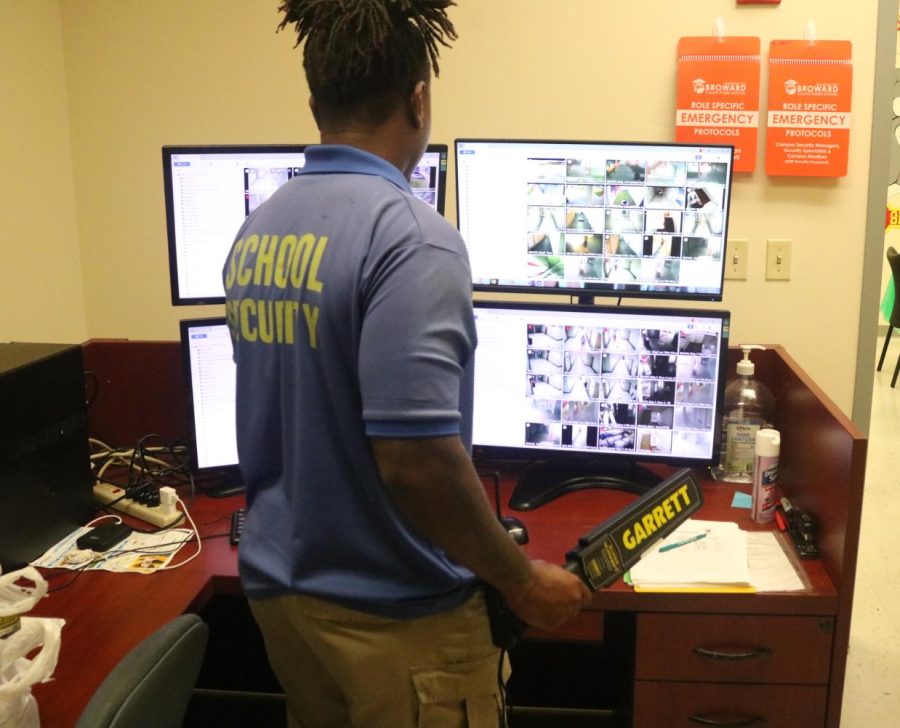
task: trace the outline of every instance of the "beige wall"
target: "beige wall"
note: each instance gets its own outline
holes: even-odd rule
[[[721,15],[727,35],[760,35],[765,50],[770,40],[803,37],[809,18],[816,20],[817,37],[851,39],[854,50],[853,128],[848,176],[836,181],[768,179],[764,173],[761,147],[757,172],[736,179],[730,234],[750,241],[749,281],[727,283],[724,306],[733,312],[733,342],[781,342],[847,413],[852,406],[862,274],[877,2],[848,4],[831,0],[793,0],[774,7],[739,6],[719,0],[693,0],[690,4],[643,0],[617,4],[583,0],[462,0],[451,12],[461,38],[443,57],[441,78],[435,83],[433,141],[450,143],[462,136],[669,140],[673,135],[675,52],[679,35],[708,35]],[[80,249],[84,264],[85,313],[88,336],[175,339],[179,317],[219,314],[218,308],[173,308],[169,296],[160,149],[164,143],[309,142],[317,138],[308,113],[299,56],[290,33],[274,34],[277,18],[275,0],[60,0]],[[767,237],[793,239],[792,279],[788,282],[764,281],[764,250]],[[21,202],[27,216],[47,215],[39,199]],[[78,265],[70,265],[66,284],[78,288]],[[33,69],[19,95],[26,96],[37,82]],[[55,37],[49,25],[41,43],[52,46]],[[31,3],[13,2],[19,16]],[[84,332],[72,322],[70,339]],[[27,283],[17,278],[12,287],[27,290]],[[451,197],[447,217],[456,220]],[[58,242],[70,252],[73,239]]]
[[[0,340],[79,343],[87,337],[82,277],[76,220],[59,7],[55,0],[0,0],[0,183],[0,211],[3,221],[0,296]]]

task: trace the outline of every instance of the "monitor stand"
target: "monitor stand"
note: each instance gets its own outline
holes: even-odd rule
[[[552,462],[542,462],[531,465],[522,472],[509,502],[509,507],[515,510],[532,510],[566,493],[578,490],[596,488],[614,489],[641,495],[660,483],[664,478],[637,463],[611,463],[606,460],[569,465],[562,465]]]
[[[210,498],[229,498],[234,495],[240,495],[247,492],[247,487],[242,479],[240,475],[228,475],[228,476],[211,479],[204,485],[197,484],[197,490]]]
[[[211,487],[202,489],[202,492],[207,496],[213,498],[224,498],[242,494],[246,492],[246,486],[241,480],[230,480]]]

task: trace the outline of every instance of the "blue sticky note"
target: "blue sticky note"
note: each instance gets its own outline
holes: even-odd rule
[[[751,495],[740,491],[736,491],[733,497],[732,503],[732,507],[737,508],[743,508],[750,509],[752,502]]]

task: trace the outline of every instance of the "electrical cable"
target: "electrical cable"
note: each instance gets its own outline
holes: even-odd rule
[[[201,540],[209,540],[219,538],[230,538],[231,534],[229,531],[224,533],[220,533],[212,534],[201,536]]]
[[[52,573],[47,576],[48,582],[69,574],[74,571],[74,576],[65,583],[48,589],[48,594],[66,588],[73,584],[80,575],[96,564],[113,557],[131,553],[153,555],[175,555],[180,548],[196,537],[198,546],[197,551],[188,558],[176,564],[160,567],[151,573],[162,570],[172,570],[188,563],[198,556],[202,549],[201,536],[183,500],[176,495],[176,502],[181,504],[183,513],[191,527],[191,531],[185,538],[175,541],[166,542],[149,547],[129,549],[112,549],[105,552],[99,553],[74,569],[62,570],[56,573]],[[122,523],[122,519],[118,516],[113,514],[107,514],[94,519],[85,525],[91,526],[100,521],[110,518]],[[141,531],[134,529],[139,533],[156,533],[172,528],[173,524],[155,531]],[[175,546],[175,550],[160,552],[160,548]],[[217,534],[209,538],[228,536],[230,534]]]
[[[99,554],[74,569],[69,569],[50,574],[46,577],[48,581],[67,575],[71,572],[75,572],[74,576],[67,582],[59,586],[47,589],[49,594],[67,588],[73,584],[81,574],[85,573],[90,567],[107,559],[129,553],[156,555],[167,555],[172,552],[160,552],[155,549],[170,546],[181,547],[194,536],[193,532],[185,539],[157,544],[152,547],[146,548],[122,549],[113,549]]]
[[[507,687],[503,675],[503,667],[506,661],[507,652],[505,648],[500,648],[499,659],[497,673],[497,680],[498,690],[500,698],[501,724],[500,728],[508,728],[508,712],[511,707],[509,700]],[[480,478],[491,478],[493,484],[495,513],[499,520],[502,516],[502,510],[500,496],[500,475],[499,471],[485,472],[477,472]]]
[[[490,472],[478,472],[477,475],[481,478],[491,478],[493,483],[495,514],[499,520],[502,515],[502,511],[500,499],[500,475],[499,471],[492,471]]]
[[[170,442],[157,433],[151,433],[140,437],[133,448],[115,448],[96,438],[90,438],[91,452],[90,456],[95,482],[111,485],[122,490],[122,496],[101,505],[105,509],[113,508],[126,498],[151,507],[159,504],[159,488],[168,486],[175,488],[189,486],[188,502],[192,505],[196,488],[190,468],[187,448],[177,439]],[[173,524],[168,524],[155,530],[164,530]],[[149,534],[156,531],[142,531]]]
[[[121,524],[123,520],[118,515],[112,514],[106,514],[98,517],[88,522],[85,527],[93,528],[95,524],[103,520],[108,519],[113,519],[116,523]]]
[[[159,568],[158,570],[172,570],[185,565],[197,557],[202,552],[202,540],[196,525],[182,499],[176,496],[177,502],[181,504],[184,515],[187,520],[191,525],[192,533],[185,539],[184,544],[188,543],[192,537],[196,537],[197,545],[197,551],[185,560],[174,565],[170,564]]]

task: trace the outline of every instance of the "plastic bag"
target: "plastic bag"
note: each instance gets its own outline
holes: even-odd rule
[[[49,681],[57,663],[61,638],[61,630],[65,622],[61,619],[22,617],[19,631],[0,640],[0,728],[36,728],[40,725],[36,701],[31,693],[31,686],[36,683]],[[26,656],[41,647],[39,652],[30,658]]]
[[[36,568],[30,566],[4,575],[0,575],[0,638],[18,630],[19,616],[29,611],[47,592],[47,582]],[[20,582],[31,582],[31,587]]]
[[[34,567],[26,568],[0,577],[0,618],[14,619],[17,629],[0,638],[0,728],[38,728],[40,724],[37,704],[31,692],[31,686],[50,679],[56,666],[60,645],[62,628],[65,623],[63,619],[17,617],[33,607],[36,602],[46,594],[48,584]],[[33,587],[16,583],[24,580],[32,582]]]

